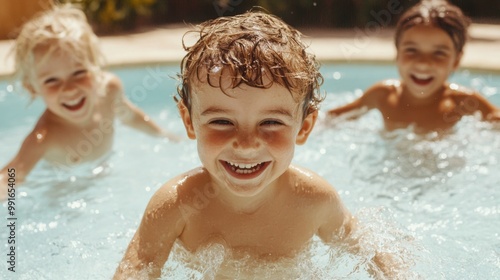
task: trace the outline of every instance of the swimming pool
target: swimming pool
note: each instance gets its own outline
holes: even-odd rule
[[[374,111],[359,119],[331,125],[318,124],[306,145],[297,147],[294,163],[313,169],[336,187],[347,207],[360,218],[366,231],[372,231],[376,242],[404,251],[401,255],[414,258],[413,279],[492,279],[500,277],[500,155],[500,127],[477,121],[472,117],[463,118],[452,134],[439,138],[432,134],[416,135],[407,130],[384,133],[379,114]],[[140,134],[118,124],[113,153],[101,162],[86,164],[73,170],[66,170],[40,163],[30,175],[26,184],[17,190],[16,220],[16,273],[8,272],[7,241],[10,233],[1,230],[2,265],[0,279],[110,279],[139,223],[146,205],[154,191],[174,175],[199,165],[195,142],[190,141],[174,144]],[[184,133],[172,99],[177,82],[167,76],[174,76],[179,66],[150,65],[141,67],[114,70],[123,80],[130,99],[164,127],[180,134]],[[13,156],[43,110],[43,105],[39,99],[29,106],[29,99],[12,92],[12,87],[5,81],[0,83],[0,165],[4,164]],[[398,76],[394,66],[351,64],[329,64],[322,67],[325,80],[324,88],[328,93],[322,108],[330,108],[353,99],[372,83],[381,79]],[[363,261],[346,257],[335,251],[328,250],[315,241],[310,252],[305,252],[293,273],[301,273],[301,279],[366,279]],[[166,265],[165,278],[200,278],[203,273],[210,275],[211,269],[217,266],[222,253],[219,248],[211,248],[199,256],[200,260],[211,260],[201,268],[195,269],[178,264],[184,253],[177,247],[175,256]],[[500,107],[500,75],[471,73],[463,70],[454,74],[451,80],[480,91],[496,105]],[[4,202],[0,210],[6,218],[8,209]]]

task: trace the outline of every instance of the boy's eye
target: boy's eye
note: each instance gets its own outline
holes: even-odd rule
[[[208,123],[210,124],[224,126],[232,125],[232,122],[228,120],[220,119],[216,119],[218,120],[213,120]]]
[[[261,125],[268,126],[280,126],[285,124],[281,121],[277,120],[266,120],[262,122],[261,121]]]

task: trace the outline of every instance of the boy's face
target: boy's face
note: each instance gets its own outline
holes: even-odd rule
[[[37,48],[34,53],[34,60],[35,66],[32,73],[31,83],[24,85],[34,94],[39,94],[43,99],[48,110],[62,118],[75,123],[81,123],[87,121],[92,111],[94,102],[93,97],[95,93],[95,78],[91,71],[84,65],[76,60],[74,56],[67,52],[58,48],[47,54],[48,48]]]
[[[456,69],[459,64],[461,54],[457,53],[452,40],[446,32],[439,28],[432,26],[417,25],[403,32],[399,44],[397,52],[397,62],[400,75],[409,91],[414,97],[422,99],[428,98],[442,88],[451,73]]]
[[[256,88],[245,85],[232,89],[227,89],[225,94],[218,88],[213,87],[205,83],[198,83],[192,93],[191,117],[181,101],[179,107],[188,135],[192,139],[197,139],[199,156],[203,165],[209,172],[217,183],[223,186],[234,195],[242,197],[248,197],[256,195],[272,183],[287,170],[293,158],[295,145],[304,143],[312,129],[317,116],[317,112],[311,114],[302,121],[302,105],[295,100],[287,89],[277,84],[267,89]]]

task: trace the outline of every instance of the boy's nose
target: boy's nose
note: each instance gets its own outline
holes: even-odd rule
[[[241,130],[241,128],[238,132],[238,134],[235,138],[233,142],[233,148],[238,149],[256,149],[260,147],[260,145],[261,145],[256,132],[245,130]]]

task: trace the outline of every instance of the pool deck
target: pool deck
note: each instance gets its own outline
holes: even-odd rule
[[[366,62],[391,63],[395,57],[395,48],[393,42],[393,29],[364,30],[359,28],[346,30],[318,29],[300,29],[305,36],[304,41],[310,45],[309,51],[316,54],[317,58],[322,62]],[[186,24],[177,24],[155,27],[120,35],[100,37],[101,43],[108,66],[114,67],[154,63],[179,63],[181,58],[185,55],[181,42],[183,34],[191,28]],[[461,64],[462,68],[500,72],[500,25],[472,24],[470,28],[470,39],[465,47],[464,54]],[[0,77],[10,75],[13,70],[13,62],[12,57],[7,55],[13,44],[13,40],[2,40],[0,44]]]

